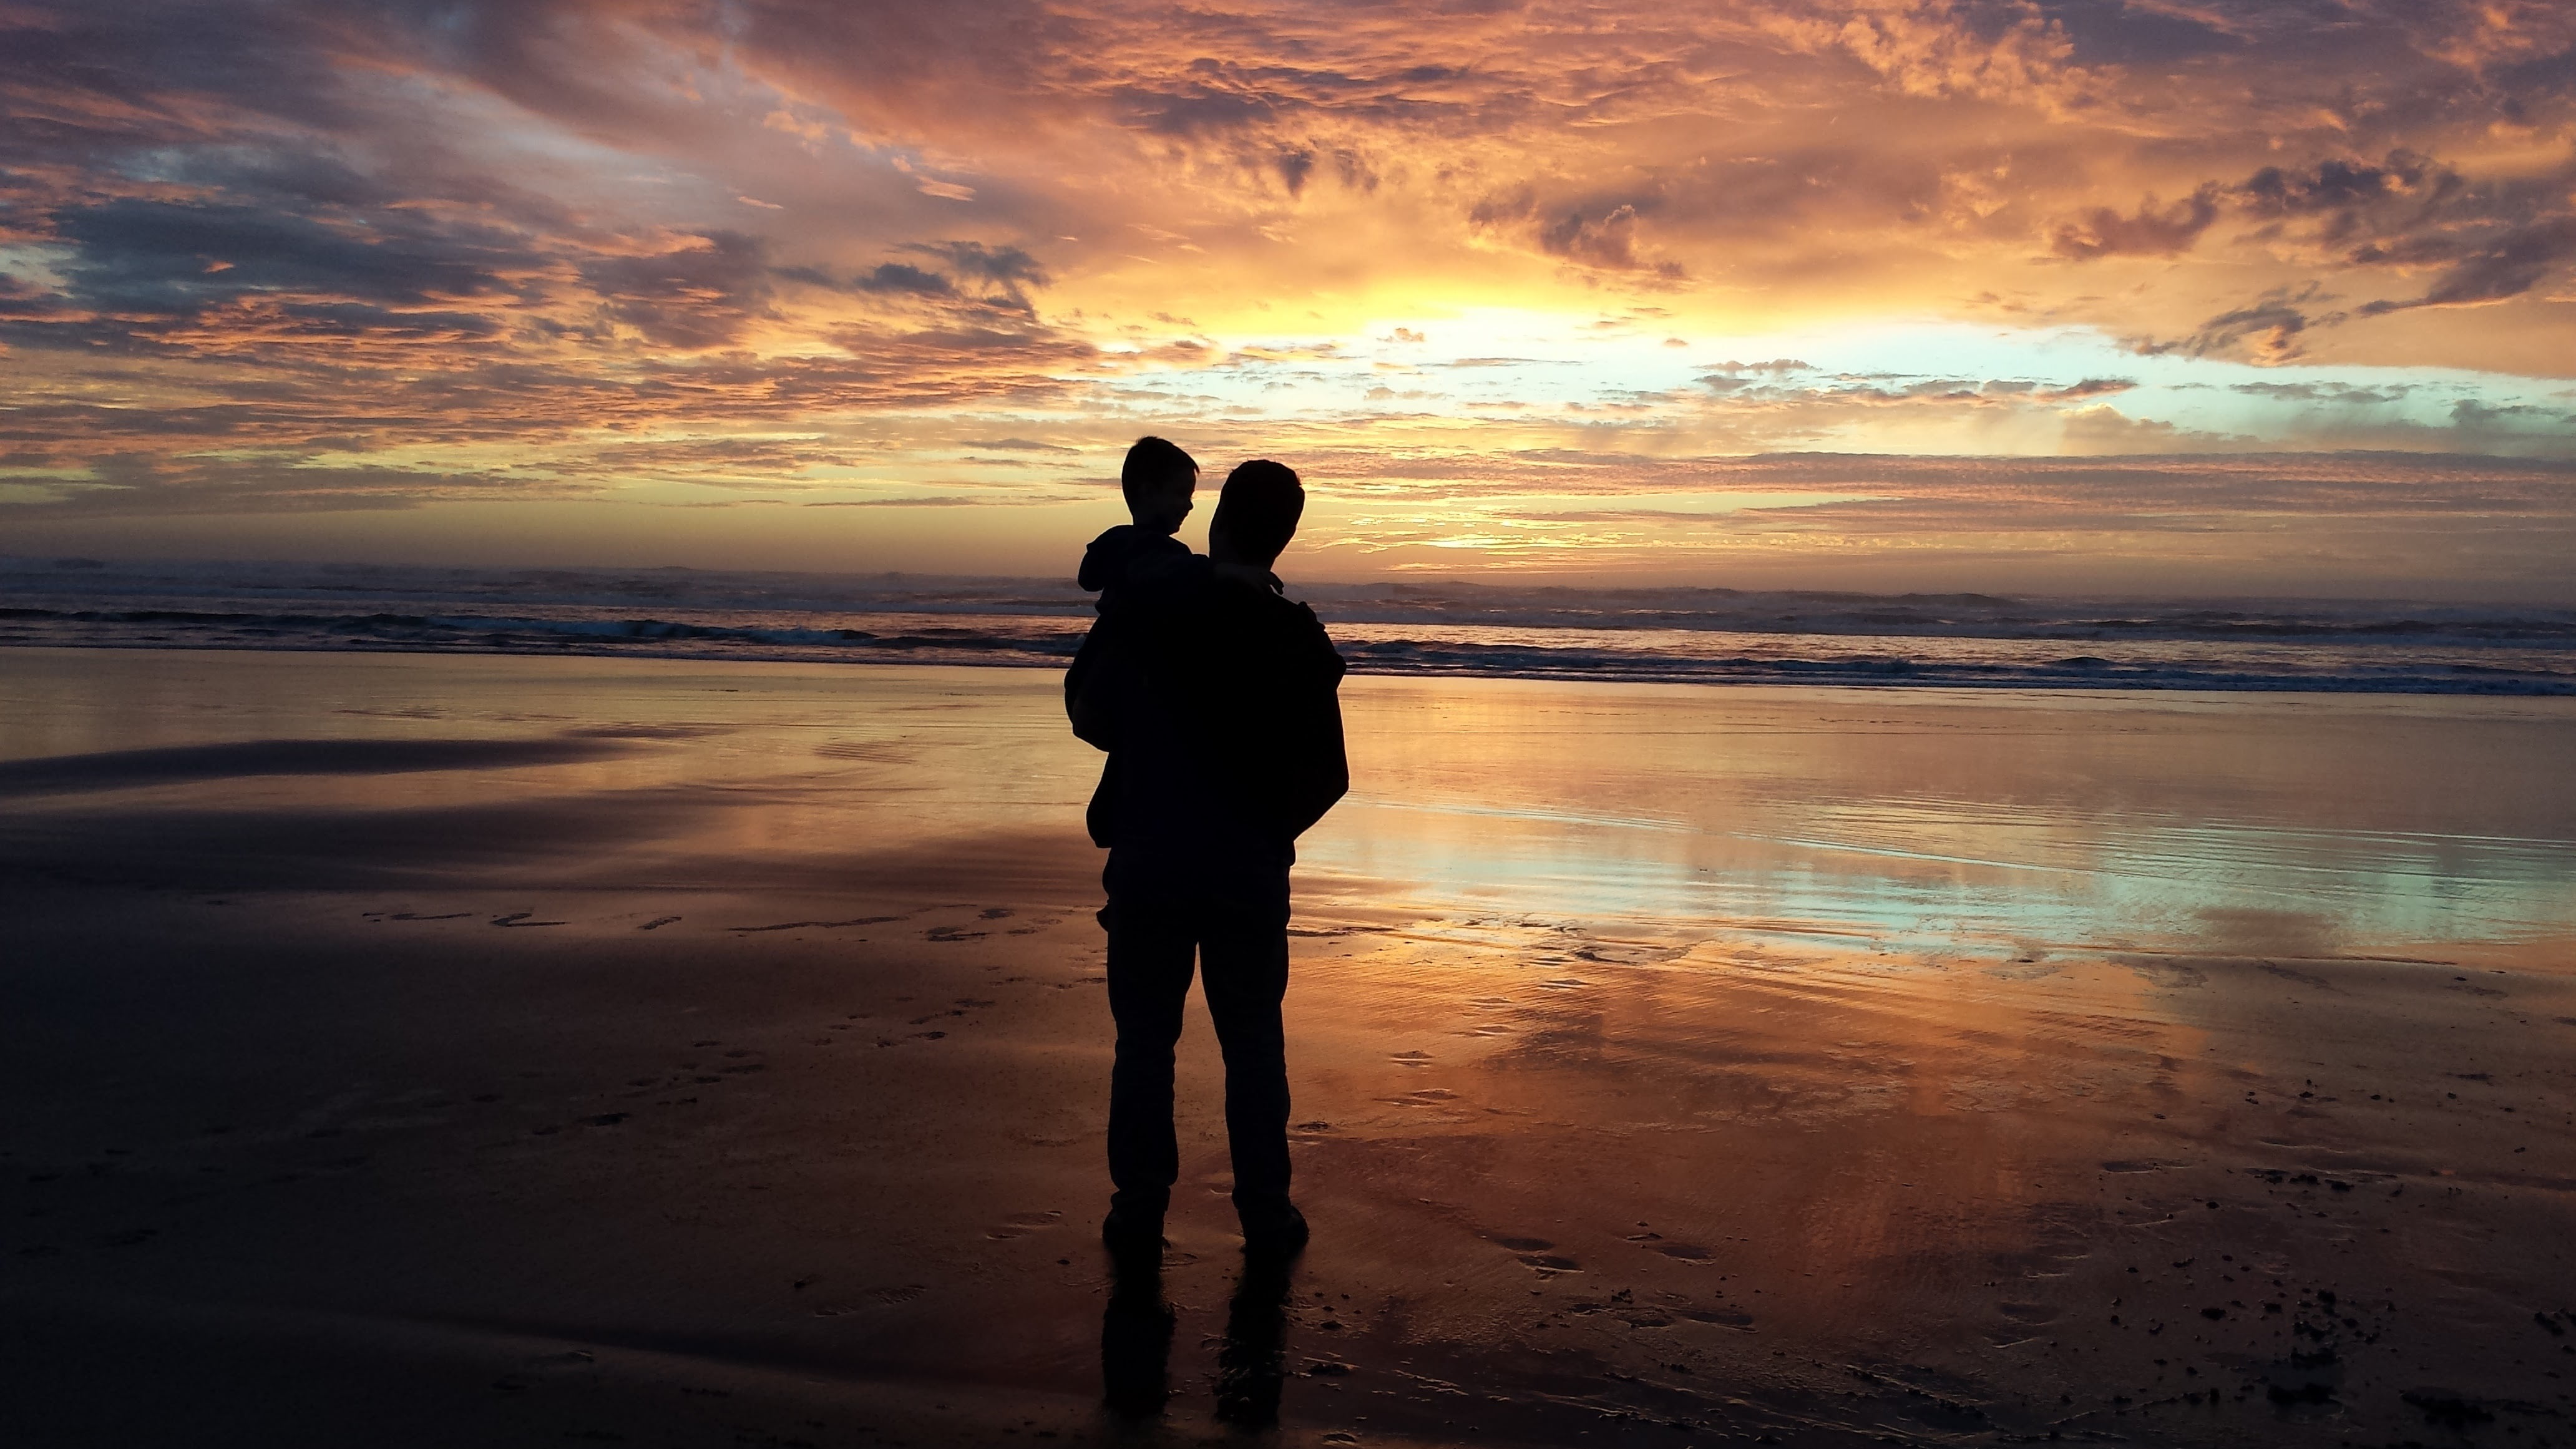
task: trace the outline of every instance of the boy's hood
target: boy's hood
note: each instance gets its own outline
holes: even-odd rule
[[[1126,565],[1140,555],[1161,554],[1188,555],[1188,547],[1171,535],[1156,533],[1130,523],[1113,526],[1094,539],[1087,547],[1077,575],[1078,586],[1086,591],[1097,592],[1121,581]]]

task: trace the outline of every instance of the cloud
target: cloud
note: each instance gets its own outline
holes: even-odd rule
[[[2205,185],[2186,198],[2164,206],[2152,194],[2143,199],[2133,213],[2125,215],[2109,207],[2094,207],[2073,220],[2059,224],[2052,233],[2051,248],[2058,256],[2079,260],[2118,256],[2169,256],[2190,249],[2219,215],[2218,188]]]
[[[117,5],[17,0],[0,23],[0,477],[149,509],[317,507],[622,488],[872,487],[1107,449],[1175,420],[1253,452],[1383,453],[1379,483],[1513,455],[1512,487],[1625,450],[1694,459],[1796,446],[1930,451],[2228,447],[2246,409],[2300,420],[2268,434],[2305,447],[2562,449],[2563,300],[2576,260],[2575,11],[2492,0],[1729,0],[1697,7],[1208,2],[734,0],[722,7],[593,0]],[[2479,368],[2462,398],[2379,386],[2395,403],[2234,391],[2243,362],[2290,368]],[[1856,358],[1835,338],[1950,317],[1997,325],[1962,356]],[[2057,346],[2084,337],[2130,338],[2131,362]]]
[[[2067,387],[2038,391],[2032,394],[2036,399],[2053,402],[2066,402],[2113,395],[2132,390],[2138,385],[2129,379],[2087,378]]]
[[[2306,308],[2321,296],[2312,286],[2293,293],[2278,289],[2248,305],[2234,308],[2208,318],[2190,335],[2173,340],[2131,339],[2130,348],[2144,355],[2180,353],[2196,357],[2237,356],[2262,365],[2277,366],[2297,360],[2304,352],[2304,336],[2312,325],[2333,325],[2346,319],[2342,311],[2312,315]]]
[[[2041,0],[2039,10],[2064,32],[2069,42],[2069,59],[2078,66],[2159,66],[2242,50],[2251,43],[2246,29],[2222,7],[2134,3],[2130,0]]]
[[[601,257],[582,266],[581,276],[614,319],[637,330],[648,343],[668,349],[698,349],[732,344],[765,311],[770,284],[765,241],[730,231],[689,238],[669,249],[638,255]]]
[[[1638,245],[1641,219],[1661,205],[1661,198],[1650,193],[1631,196],[1542,201],[1533,189],[1525,188],[1478,202],[1469,215],[1473,225],[1573,264],[1607,271],[1645,273],[1666,281],[1679,279],[1684,273],[1679,263],[1640,256]]]
[[[2365,318],[2424,307],[2476,306],[2525,295],[2576,256],[2576,161],[2563,160],[2539,173],[2478,180],[2422,152],[2397,147],[2375,162],[2348,157],[2324,159],[2303,168],[2265,167],[2232,191],[2251,217],[2311,223],[2303,240],[2329,254],[2344,269],[2409,274],[2431,270],[2439,273],[2422,293],[2412,298],[2373,300],[2354,310]]]
[[[536,261],[519,240],[490,228],[395,222],[384,229],[262,207],[176,203],[124,196],[100,204],[55,212],[48,236],[73,248],[71,299],[78,305],[109,309],[183,313],[248,294],[315,294],[401,304],[498,295],[514,290],[501,273]]]
[[[2356,262],[2419,262],[2438,259],[2450,265],[2424,294],[2412,300],[2371,302],[2358,309],[2367,316],[2414,308],[2474,306],[2504,301],[2530,292],[2563,264],[2576,259],[2576,213],[2543,217],[2465,246],[2448,238],[2415,238],[2397,245],[2367,248],[2355,254]]]
[[[861,291],[887,293],[906,293],[923,296],[951,296],[957,289],[947,276],[905,263],[888,262],[882,263],[853,279],[849,285]],[[783,273],[800,279],[825,280],[818,269],[798,268]]]
[[[976,241],[944,241],[906,244],[906,249],[943,259],[953,271],[1019,295],[1021,287],[1044,286],[1048,279],[1046,271],[1029,253],[1015,246],[992,246]]]
[[[1031,292],[1047,284],[1048,272],[1029,253],[1017,247],[953,241],[899,243],[895,251],[931,259],[929,266],[903,261],[885,261],[838,280],[825,268],[809,265],[778,268],[779,277],[815,286],[922,300],[942,299],[1023,313],[1032,312]]]
[[[2465,184],[2459,174],[2415,152],[2399,149],[2379,164],[2348,157],[2326,157],[2300,169],[2266,165],[2233,190],[2246,212],[2257,217],[2333,215],[2335,222],[2328,230],[2329,237],[2345,236],[2362,225],[2366,214],[2391,202],[2409,203],[2418,208],[2436,204],[2459,193]]]

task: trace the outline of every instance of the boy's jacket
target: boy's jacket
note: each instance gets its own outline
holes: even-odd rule
[[[1078,570],[1077,583],[1084,591],[1099,592],[1115,590],[1130,581],[1132,570],[1142,563],[1164,568],[1193,556],[1185,543],[1167,534],[1157,533],[1133,524],[1121,524],[1104,531],[1088,545]],[[1104,613],[1111,602],[1105,594],[1101,603]]]

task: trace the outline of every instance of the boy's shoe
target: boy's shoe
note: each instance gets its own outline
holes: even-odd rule
[[[1102,1224],[1101,1234],[1103,1243],[1115,1257],[1124,1262],[1159,1261],[1165,1245],[1162,1217],[1124,1205],[1114,1204]]]
[[[1238,1212],[1244,1235],[1246,1255],[1253,1257],[1284,1260],[1295,1255],[1308,1244],[1309,1227],[1301,1211],[1285,1197],[1274,1200],[1238,1205]]]

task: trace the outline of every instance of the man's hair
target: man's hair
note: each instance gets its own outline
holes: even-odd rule
[[[1231,545],[1248,559],[1266,565],[1273,563],[1294,536],[1306,498],[1296,471],[1272,460],[1251,460],[1236,467],[1224,483],[1211,529],[1224,531]]]
[[[1156,436],[1146,436],[1136,440],[1125,456],[1121,474],[1122,492],[1131,505],[1177,481],[1186,481],[1194,485],[1199,466],[1191,456],[1173,443]]]

